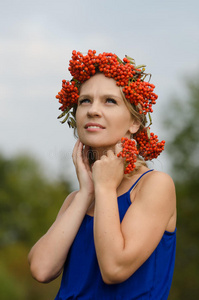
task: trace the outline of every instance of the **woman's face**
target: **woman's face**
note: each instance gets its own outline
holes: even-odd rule
[[[139,126],[134,121],[122,98],[121,92],[114,79],[106,77],[100,73],[93,76],[82,85],[80,91],[80,96],[78,100],[78,105],[76,113],[76,117],[77,131],[80,141],[84,144],[92,147],[92,149],[96,149],[100,148],[105,150],[113,148],[122,137],[130,137],[130,135],[138,130]]]

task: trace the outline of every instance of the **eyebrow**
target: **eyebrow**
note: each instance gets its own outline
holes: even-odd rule
[[[120,100],[122,100],[122,97],[111,94],[106,94],[101,97],[106,98],[112,98]],[[90,95],[88,94],[84,94],[82,95],[77,99],[80,100],[86,98],[94,98]]]

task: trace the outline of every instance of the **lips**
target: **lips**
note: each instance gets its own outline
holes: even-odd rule
[[[85,129],[92,128],[97,128],[104,129],[105,127],[100,124],[96,123],[88,123],[85,125]]]

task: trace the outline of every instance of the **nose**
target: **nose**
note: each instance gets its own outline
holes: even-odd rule
[[[93,101],[89,108],[87,112],[88,117],[97,117],[95,116],[100,117],[101,115],[101,110],[100,105],[98,101]]]

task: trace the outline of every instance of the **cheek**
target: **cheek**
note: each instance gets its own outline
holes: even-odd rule
[[[82,128],[79,122],[76,121],[76,130],[79,138],[81,136],[81,132],[82,132],[81,128]]]
[[[79,110],[77,109],[75,117],[76,121],[76,124],[78,127],[81,122],[81,114]]]
[[[130,114],[125,111],[124,112],[120,114],[116,119],[115,117],[115,123],[118,125],[116,126],[123,128],[121,127],[125,128],[130,127],[130,126],[132,123],[132,119],[130,115]]]
[[[81,112],[77,110],[75,118],[76,120],[76,129],[78,137],[80,138],[82,135],[84,123],[84,118],[82,116]]]

